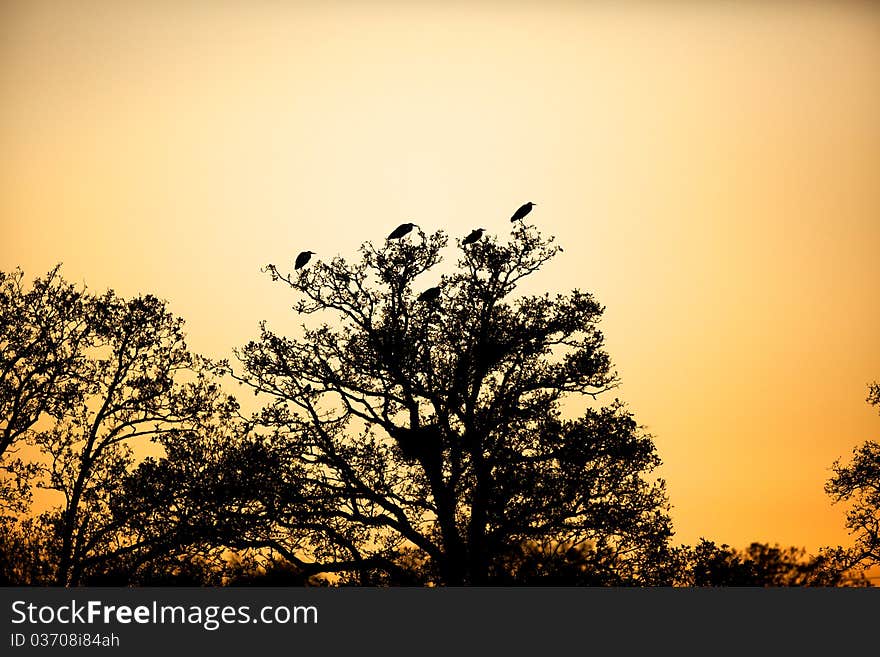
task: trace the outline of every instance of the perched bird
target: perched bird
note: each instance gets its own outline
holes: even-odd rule
[[[316,252],[308,251],[304,251],[299,254],[296,259],[295,264],[296,271],[306,265],[309,261],[311,257]]]
[[[417,299],[418,301],[427,302],[431,302],[435,301],[439,298],[441,293],[441,288],[438,286],[428,288],[428,289],[421,293]]]
[[[511,222],[521,220],[527,215],[528,215],[535,203],[528,202],[518,208],[511,218]]]
[[[408,234],[416,226],[414,223],[408,222],[409,223],[404,223],[397,227],[386,239],[399,239]]]
[[[466,236],[462,242],[462,246],[471,244],[479,240],[482,236],[485,229],[483,228],[480,228],[473,230]]]

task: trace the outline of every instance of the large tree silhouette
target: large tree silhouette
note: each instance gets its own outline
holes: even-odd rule
[[[295,564],[301,573],[339,572],[365,582],[398,577],[405,563],[420,563],[427,581],[446,585],[483,584],[505,580],[507,564],[527,545],[587,546],[615,565],[615,583],[652,583],[660,577],[653,567],[671,535],[663,483],[645,477],[659,462],[653,443],[617,399],[602,407],[592,401],[617,383],[597,325],[603,310],[588,292],[515,296],[516,288],[561,250],[530,227],[518,225],[506,244],[490,237],[461,248],[457,268],[439,276],[446,235],[416,231],[403,240],[363,245],[354,263],[339,257],[290,273],[269,264],[270,276],[296,293],[296,311],[326,320],[304,328],[300,337],[280,337],[263,324],[260,338],[239,351],[244,370],[234,376],[273,399],[259,415],[283,466],[273,486],[264,492],[260,525],[251,525],[252,544],[272,548]],[[442,294],[418,300],[419,292],[439,284]]]

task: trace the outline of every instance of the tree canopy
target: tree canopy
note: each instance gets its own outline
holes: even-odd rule
[[[324,319],[295,337],[277,335],[264,324],[260,337],[238,352],[244,370],[234,376],[272,399],[258,418],[286,459],[282,485],[267,502],[279,522],[266,525],[263,540],[306,570],[343,573],[365,582],[393,578],[404,558],[424,563],[427,581],[444,584],[484,584],[500,577],[507,559],[525,543],[583,545],[615,554],[629,582],[653,582],[652,564],[671,534],[663,482],[646,477],[660,462],[651,439],[617,399],[603,406],[588,404],[617,384],[598,325],[603,309],[588,292],[516,296],[517,287],[560,251],[531,227],[519,225],[506,243],[492,236],[460,248],[457,266],[450,271],[440,265],[449,238],[442,232],[427,235],[419,229],[403,240],[363,245],[355,262],[339,257],[291,273],[269,264],[270,277],[296,294],[295,311]],[[431,282],[441,291],[435,298],[418,298]],[[581,398],[577,417],[563,413]]]

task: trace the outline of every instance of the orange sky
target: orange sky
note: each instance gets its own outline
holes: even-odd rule
[[[533,281],[534,289],[589,288],[607,307],[604,330],[623,383],[618,393],[657,438],[680,542],[706,537],[740,546],[756,539],[808,547],[847,541],[841,512],[822,493],[832,461],[880,432],[880,418],[864,402],[867,382],[880,376],[880,121],[880,12],[867,3],[525,2],[302,2],[135,2],[88,0],[76,3],[5,0],[0,7],[0,270],[21,265],[31,277],[62,260],[67,278],[126,294],[153,291],[186,318],[192,347],[219,358],[257,334],[258,320],[288,325],[290,298],[258,271],[266,262],[287,263],[300,249],[350,256],[363,239],[379,240],[403,220],[461,235],[477,225],[506,233],[510,212],[526,199],[538,202],[533,221],[557,237],[566,250]]]

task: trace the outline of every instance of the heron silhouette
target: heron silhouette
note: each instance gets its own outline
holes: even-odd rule
[[[413,230],[412,229],[417,225],[416,224],[409,222],[402,224],[395,229],[387,238],[388,240],[395,239],[399,239],[403,237]]]
[[[516,211],[511,218],[511,222],[522,220],[525,216],[529,214],[532,208],[536,204],[532,202],[528,202],[519,207]]]
[[[480,239],[486,229],[482,228],[477,229],[473,230],[462,240],[462,245],[468,245],[474,243]]]
[[[311,257],[316,252],[310,251],[302,251],[297,257],[295,261],[295,268],[296,270],[300,269],[308,263]]]
[[[440,286],[436,286],[427,289],[418,296],[417,300],[421,302],[433,302],[437,300],[440,296],[441,290]]]

